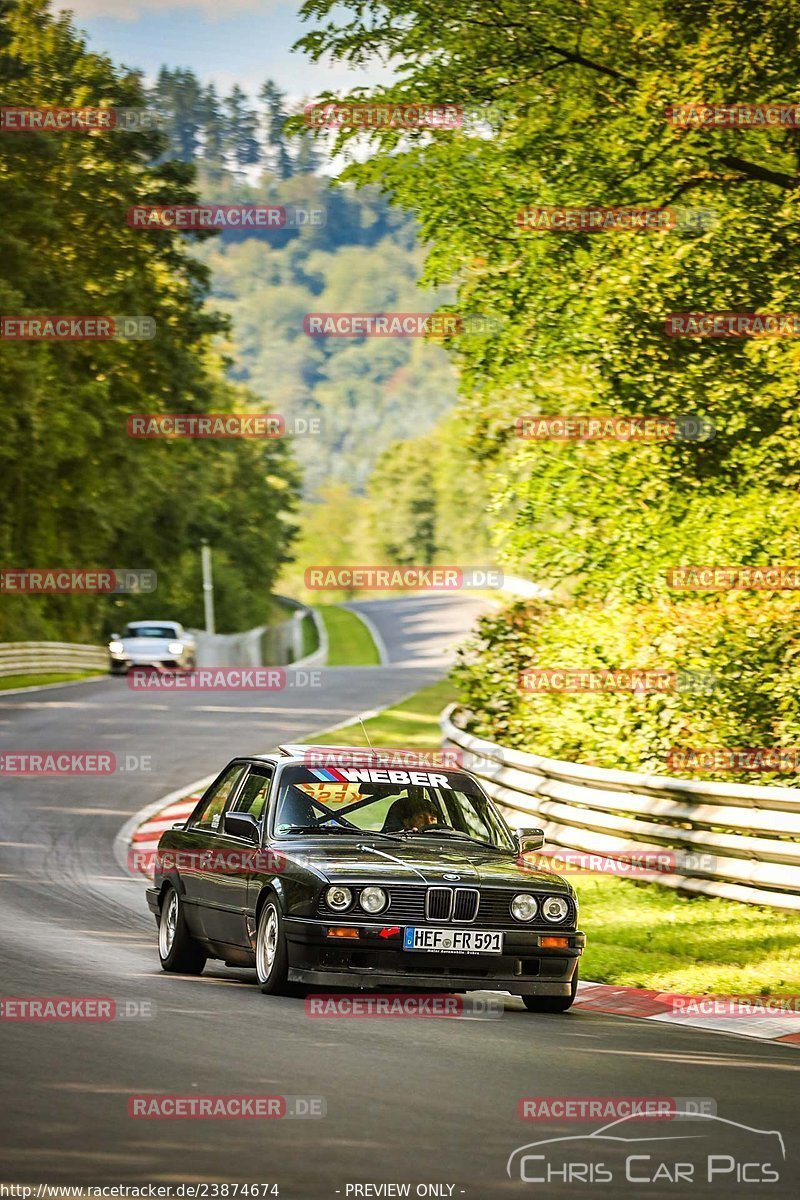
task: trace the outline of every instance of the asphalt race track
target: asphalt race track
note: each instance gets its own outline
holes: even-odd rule
[[[354,1189],[354,1185],[409,1184],[411,1195],[483,1197],[518,1196],[796,1196],[800,1153],[800,1055],[798,1048],[588,1012],[554,1016],[530,1015],[510,996],[500,1019],[310,1019],[301,998],[262,997],[251,973],[210,964],[199,979],[168,977],[158,967],[155,924],[145,905],[143,884],[124,875],[113,854],[113,840],[127,818],[159,797],[218,769],[233,754],[269,749],[399,699],[441,675],[447,644],[472,620],[477,602],[434,596],[365,605],[387,646],[388,666],[322,670],[319,685],[276,693],[136,693],[117,678],[26,694],[0,695],[1,749],[108,749],[132,768],[104,778],[0,779],[0,952],[4,996],[103,996],[151,1003],[152,1018],[85,1023],[2,1022],[0,1181],[25,1183],[104,1184],[215,1182],[277,1184],[282,1198],[399,1195],[403,1191]],[[536,1139],[590,1133],[597,1124],[531,1123],[516,1116],[519,1099],[531,1095],[699,1097],[713,1099],[720,1117],[758,1130],[781,1131],[786,1149],[779,1182],[760,1185],[724,1174],[715,1182],[624,1184],[624,1144],[604,1148],[605,1162],[615,1164],[615,1182],[525,1183],[505,1173],[511,1151]],[[264,1094],[325,1098],[323,1118],[266,1120],[136,1120],[127,1115],[131,1093]],[[643,1173],[668,1156],[661,1142],[647,1144]],[[719,1125],[719,1154],[730,1152],[732,1127]],[[657,1137],[676,1135],[680,1123],[657,1122]],[[647,1137],[653,1123],[628,1126],[626,1137]]]

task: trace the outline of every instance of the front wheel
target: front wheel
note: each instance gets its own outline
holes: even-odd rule
[[[280,994],[286,991],[288,976],[288,951],[277,901],[271,897],[264,905],[259,915],[256,939],[256,967],[259,986],[263,994]]]
[[[567,1011],[572,1005],[576,997],[578,980],[578,970],[577,965],[571,983],[571,990],[569,996],[547,996],[525,995],[521,997],[526,1008],[529,1012],[548,1013],[561,1013]]]
[[[183,911],[177,891],[171,886],[166,890],[161,907],[159,923],[159,956],[162,969],[167,972],[187,974],[201,974],[207,961],[207,956],[201,947],[189,934],[186,925]]]

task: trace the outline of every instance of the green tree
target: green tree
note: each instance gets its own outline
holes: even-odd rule
[[[443,418],[433,430],[423,436],[393,443],[379,458],[369,480],[367,492],[369,498],[373,540],[380,551],[382,561],[400,564],[427,564],[448,562],[459,565],[490,565],[494,556],[488,545],[487,487],[474,464],[464,459],[460,442],[460,419],[457,413]]]
[[[224,175],[226,168],[225,152],[226,140],[226,122],[213,81],[203,89],[200,102],[200,115],[203,134],[202,163],[204,173],[211,182],[217,183]]]
[[[259,163],[261,159],[261,148],[258,136],[259,121],[257,112],[249,106],[247,95],[237,83],[225,99],[224,103],[226,114],[227,145],[230,158],[235,167],[239,169]]]
[[[343,595],[340,590],[322,593],[307,588],[306,568],[325,566],[352,566],[359,563],[368,565],[375,560],[376,551],[370,540],[369,507],[365,498],[354,495],[347,486],[341,483],[330,483],[320,488],[318,495],[304,503],[299,515],[300,529],[292,561],[284,570],[280,584],[281,588],[310,602],[328,599],[341,600]],[[347,590],[345,595],[349,596],[353,593]]]
[[[189,163],[160,161],[167,146],[160,133],[96,132],[22,133],[0,138],[0,196],[5,214],[0,235],[0,306],[7,315],[143,315],[153,319],[157,336],[145,341],[0,341],[0,563],[18,567],[127,567],[155,569],[159,580],[157,597],[121,601],[123,609],[143,604],[184,617],[185,580],[196,568],[199,536],[213,538],[242,587],[269,586],[287,551],[297,480],[286,446],[134,441],[126,433],[126,416],[139,412],[213,412],[253,406],[253,397],[226,384],[213,340],[226,322],[205,307],[209,277],[185,238],[131,229],[126,222],[126,209],[135,204],[196,201]],[[141,108],[148,104],[138,74],[117,70],[107,57],[89,52],[67,15],[51,16],[43,0],[0,6],[0,103],[6,106],[87,106]],[[106,598],[70,596],[15,597],[0,595],[0,639],[44,636],[95,639],[121,607]]]
[[[634,641],[616,640],[617,651],[645,658],[655,643],[649,629],[663,609],[676,634],[657,640],[663,667],[678,666],[692,630],[702,629],[718,674],[737,680],[756,610],[785,630],[798,609],[794,597],[764,596],[754,608],[713,592],[692,603],[668,590],[664,568],[681,563],[791,562],[796,544],[796,492],[800,463],[797,351],[792,339],[695,340],[665,336],[664,319],[674,311],[791,311],[800,261],[795,212],[800,180],[796,130],[790,125],[772,128],[679,127],[666,120],[667,107],[689,102],[790,102],[797,98],[796,49],[800,32],[800,8],[774,0],[745,9],[733,0],[637,0],[622,9],[608,0],[565,6],[557,0],[468,3],[455,12],[440,0],[307,1],[302,12],[315,26],[301,43],[316,61],[325,55],[357,66],[382,56],[396,69],[392,83],[347,97],[376,103],[450,103],[471,112],[461,129],[342,131],[334,151],[349,157],[344,180],[378,186],[416,217],[429,251],[424,281],[435,286],[458,283],[458,304],[497,318],[494,336],[457,342],[463,401],[462,452],[480,463],[489,487],[497,552],[513,570],[557,587],[560,599],[577,605],[574,624],[524,611],[509,614],[478,651],[485,684],[517,687],[504,638],[525,640],[529,654],[570,652],[570,630],[580,628],[589,661],[603,645],[611,605],[619,628],[635,630]],[[545,444],[516,437],[517,420],[527,414],[701,415],[714,423],[715,437],[657,442]],[[687,745],[695,735],[734,736],[738,726],[751,737],[788,744],[800,734],[795,710],[742,683],[738,705],[724,688],[705,701],[712,726],[697,724],[696,706],[679,696],[667,728]],[[678,227],[602,232],[533,232],[517,223],[520,211],[531,205],[669,208]],[[592,753],[605,735],[612,757],[624,760],[633,718],[608,702],[580,715],[570,753]],[[563,750],[563,720],[542,723],[536,698],[522,714],[514,736],[547,734],[536,750]],[[765,690],[780,689],[794,650],[755,654]],[[643,722],[637,760],[652,767],[662,749],[656,723]],[[484,685],[465,675],[470,703]],[[711,219],[693,225],[686,219],[698,210]],[[354,142],[367,136],[368,155]]]
[[[267,80],[260,89],[259,97],[264,107],[263,125],[268,153],[270,158],[272,172],[280,181],[289,178],[292,173],[292,160],[289,153],[285,133],[287,114],[285,107],[286,96],[271,80]]]
[[[370,480],[369,495],[372,501],[373,535],[387,561],[401,565],[434,563],[436,553],[436,500],[433,487],[433,473],[431,459],[432,446],[429,439],[394,443],[379,459]]]
[[[188,163],[195,163],[199,151],[203,96],[198,80],[192,71],[178,68],[173,70],[163,66],[160,70],[151,95],[155,106],[164,120],[168,135],[168,145],[164,153],[165,160],[177,160]]]

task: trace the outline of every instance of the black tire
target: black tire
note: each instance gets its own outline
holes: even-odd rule
[[[115,665],[110,666],[110,675],[115,676],[123,676],[127,674],[127,668]]]
[[[288,987],[288,952],[279,905],[276,897],[271,894],[262,906],[258,918],[256,940],[256,969],[260,990],[265,994],[286,994]]]
[[[188,933],[179,894],[172,886],[167,886],[163,896],[159,921],[159,956],[162,969],[167,972],[197,975],[202,973],[207,960],[207,955],[200,945]]]
[[[529,1012],[544,1013],[563,1013],[570,1009],[576,997],[578,980],[578,970],[577,965],[571,983],[571,990],[569,996],[547,996],[525,995],[521,997],[526,1008]]]

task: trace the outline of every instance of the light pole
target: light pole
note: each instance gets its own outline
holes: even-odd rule
[[[205,617],[205,629],[208,634],[215,634],[214,604],[211,553],[211,549],[206,539],[202,539],[201,548],[202,574],[202,581]]]

